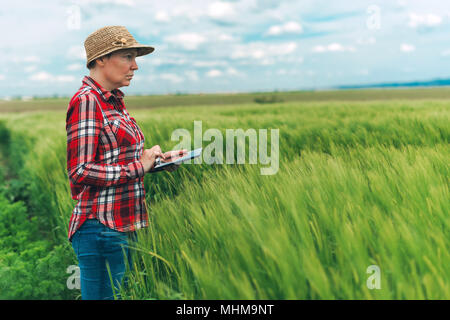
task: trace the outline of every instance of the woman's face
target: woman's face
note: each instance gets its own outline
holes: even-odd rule
[[[103,73],[106,81],[108,81],[111,87],[117,88],[129,85],[132,78],[135,70],[139,70],[135,60],[137,55],[137,49],[124,49],[112,53],[110,57],[106,59],[103,59],[104,63]]]

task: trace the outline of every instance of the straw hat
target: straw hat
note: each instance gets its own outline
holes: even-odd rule
[[[121,26],[108,26],[97,30],[88,36],[85,41],[84,44],[86,52],[87,61],[86,66],[88,66],[90,62],[100,57],[112,52],[123,49],[133,48],[137,48],[138,52],[137,56],[140,56],[152,53],[155,49],[151,46],[138,43],[125,27]]]

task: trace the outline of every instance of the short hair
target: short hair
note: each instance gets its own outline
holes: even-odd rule
[[[94,68],[96,64],[96,60],[100,58],[107,57],[109,58],[112,54],[114,52],[110,52],[112,53],[109,53],[98,58],[92,61],[88,64],[87,68],[90,70]]]

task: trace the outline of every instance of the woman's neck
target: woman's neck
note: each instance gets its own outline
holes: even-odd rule
[[[106,80],[101,74],[94,72],[91,71],[90,73],[90,77],[97,82],[100,86],[109,91],[116,89],[113,85]]]

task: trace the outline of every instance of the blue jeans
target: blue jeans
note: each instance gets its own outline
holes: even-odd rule
[[[120,285],[124,285],[123,280],[127,266],[131,266],[130,250],[128,249],[129,241],[135,241],[135,232],[119,232],[105,226],[96,219],[87,219],[72,237],[72,245],[78,260],[80,272],[81,295],[83,300],[109,300],[114,299],[114,293],[119,298],[118,289]],[[114,283],[114,292],[112,287],[111,283]]]

